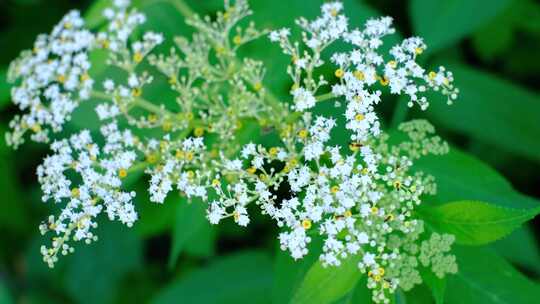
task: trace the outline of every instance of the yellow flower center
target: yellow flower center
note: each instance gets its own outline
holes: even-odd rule
[[[157,155],[153,154],[148,154],[146,158],[148,163],[153,164],[157,162]]]
[[[123,169],[119,169],[118,174],[118,175],[120,178],[124,178],[126,177],[128,173],[127,170],[122,168]]]
[[[361,81],[363,81],[365,78],[365,76],[363,72],[358,70],[353,73],[353,74],[355,78]]]
[[[310,229],[312,227],[312,223],[311,220],[307,219],[303,219],[305,220],[302,220],[302,227],[306,230]]]
[[[149,114],[151,115],[148,115],[148,122],[153,123],[155,123],[156,122],[158,118],[157,115],[153,114]]]
[[[308,133],[309,132],[305,129],[303,129],[298,132],[298,136],[302,139],[305,139],[307,137]]]
[[[163,131],[167,132],[171,131],[172,127],[172,122],[168,121],[165,121],[162,126]]]
[[[220,46],[216,47],[216,53],[219,55],[223,54],[225,52],[225,48]]]
[[[188,161],[192,161],[194,157],[194,156],[193,152],[186,152],[185,155],[186,160]]]
[[[72,197],[76,198],[80,196],[80,192],[79,188],[73,188],[71,191],[71,193]]]
[[[42,130],[40,124],[34,124],[33,126],[32,124],[31,130],[36,133],[40,132]]]
[[[178,159],[183,159],[185,156],[185,152],[181,150],[177,150],[175,156]]]
[[[107,49],[110,47],[110,43],[109,41],[105,39],[106,40],[101,41],[101,44],[102,48]]]
[[[140,63],[143,59],[143,55],[139,52],[135,52],[133,56],[133,61],[136,63]]]
[[[254,90],[256,91],[260,91],[262,88],[262,83],[260,82],[256,82],[254,85]]]
[[[200,127],[197,127],[196,129],[195,127],[194,134],[196,137],[200,137],[204,135],[204,128]]]
[[[142,94],[142,90],[139,88],[135,88],[131,90],[133,91],[131,92],[133,97],[140,97]]]

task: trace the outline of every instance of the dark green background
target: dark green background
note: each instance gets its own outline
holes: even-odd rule
[[[142,193],[137,198],[137,206],[142,216],[134,230],[102,220],[99,243],[78,248],[75,254],[63,260],[56,269],[50,270],[40,261],[39,246],[44,240],[39,234],[38,225],[55,206],[41,203],[35,169],[48,152],[45,145],[27,144],[15,152],[8,148],[2,139],[0,146],[0,303],[142,303],[152,301],[163,303],[266,303],[280,298],[272,288],[276,232],[269,220],[256,217],[248,229],[240,229],[229,223],[218,228],[205,226],[201,230],[186,237],[186,244],[176,264],[170,263],[171,229],[185,229],[172,223],[183,222],[189,227],[191,218],[183,218],[185,206],[178,204],[178,197],[171,197],[164,206],[153,206]],[[375,11],[394,17],[398,30],[403,36],[422,35],[430,48],[424,56],[423,65],[445,64],[456,72],[456,82],[464,94],[452,108],[445,107],[440,100],[434,101],[426,113],[410,112],[407,117],[428,117],[451,144],[469,152],[493,167],[509,180],[516,189],[529,196],[540,197],[540,100],[538,92],[540,81],[540,5],[534,0],[461,1],[457,0],[407,1],[365,1]],[[9,63],[23,49],[31,48],[35,35],[47,31],[71,8],[86,9],[93,1],[41,0],[0,0],[0,130],[3,135],[9,121],[17,111],[9,102],[9,87],[5,85],[5,71]],[[493,246],[532,279],[537,279],[540,262],[538,247],[538,219],[529,226]],[[313,17],[321,1],[273,1],[252,0],[263,26],[291,24],[294,16],[305,15]],[[387,125],[391,125],[397,99],[387,96],[387,103],[380,109]],[[365,16],[359,0],[345,1],[349,16]],[[192,1],[195,7],[211,13],[219,1]],[[279,54],[276,49],[272,55],[262,55],[271,59]],[[278,76],[271,73],[266,79],[270,82]],[[353,19],[351,23],[359,25],[362,20]],[[168,26],[184,26],[181,21]]]

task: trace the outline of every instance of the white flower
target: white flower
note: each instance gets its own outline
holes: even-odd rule
[[[370,266],[374,265],[376,263],[375,260],[375,255],[371,253],[367,252],[368,253],[365,253],[362,259],[362,261],[365,265]]]
[[[52,232],[55,236],[50,248],[43,246],[40,250],[49,266],[56,262],[58,253],[67,254],[74,250],[69,241],[95,241],[96,217],[102,213],[131,227],[138,217],[132,202],[136,194],[123,189],[123,178],[142,168],[149,177],[148,189],[151,202],[164,203],[169,193],[175,191],[190,200],[196,197],[208,206],[206,217],[214,225],[227,218],[244,227],[251,222],[248,206],[270,217],[280,229],[280,248],[289,252],[295,260],[307,256],[312,234],[323,238],[320,260],[324,266],[338,266],[351,255],[361,256],[360,271],[367,272],[367,287],[373,290],[373,301],[382,302],[399,287],[406,289],[416,270],[403,271],[403,265],[416,263],[415,252],[407,244],[417,241],[423,230],[422,221],[415,219],[413,212],[424,194],[434,194],[435,186],[432,177],[411,171],[414,160],[427,153],[443,154],[449,149],[439,138],[429,136],[435,130],[428,124],[417,120],[399,127],[410,139],[400,144],[388,144],[388,136],[383,135],[376,109],[385,88],[392,94],[407,95],[410,105],[417,104],[424,110],[429,104],[424,94],[429,89],[440,92],[452,102],[459,92],[453,85],[453,74],[442,67],[435,71],[426,71],[415,60],[427,48],[421,38],[411,37],[391,49],[389,55],[380,53],[383,37],[395,32],[390,17],[371,19],[360,29],[349,29],[341,1],[322,4],[321,16],[313,20],[298,18],[297,23],[302,30],[301,41],[292,41],[289,28],[270,32],[269,39],[278,43],[291,62],[286,71],[292,79],[292,109],[273,104],[262,84],[265,69],[261,62],[246,58],[229,66],[238,46],[263,34],[252,27],[238,30],[232,41],[234,47],[222,50],[218,47],[233,37],[222,28],[236,28],[236,22],[251,13],[246,1],[238,1],[215,21],[210,18],[193,18],[186,21],[198,31],[191,40],[180,37],[168,55],[150,53],[165,40],[162,34],[151,32],[131,36],[147,17],[131,8],[128,0],[115,0],[112,7],[103,12],[109,23],[96,35],[84,30],[82,18],[76,12],[68,14],[51,34],[38,37],[33,52],[26,52],[12,65],[10,78],[21,79],[11,93],[17,106],[28,113],[13,119],[8,142],[15,146],[21,142],[23,133],[31,129],[35,141],[48,141],[51,131],[58,132],[80,102],[92,96],[99,102],[95,109],[101,122],[100,129],[104,144],[99,146],[87,130],[51,143],[52,155],[46,157],[37,172],[44,200],[65,205],[58,216],[50,216],[39,227],[41,234]],[[87,73],[90,67],[88,52],[98,46],[108,53],[107,63],[125,72],[125,78],[106,79],[101,85],[104,92],[92,91],[93,82]],[[153,104],[142,91],[154,84],[144,59],[168,78],[169,86],[177,96],[178,105]],[[243,121],[252,119],[273,126],[278,137],[257,145],[251,142],[240,148],[236,137]],[[310,112],[317,104],[331,99],[335,108],[321,116]],[[328,59],[335,69],[330,82],[319,70]],[[334,52],[328,47],[335,42],[349,45],[348,51]],[[121,114],[130,129],[120,130],[115,120]],[[343,130],[333,130],[344,116]],[[450,238],[442,245],[449,249]]]
[[[56,132],[61,131],[64,124],[71,119],[71,114],[78,106],[81,101],[88,99],[93,85],[93,81],[88,74],[91,65],[88,56],[88,51],[93,47],[94,35],[84,28],[84,22],[78,11],[71,11],[54,28],[50,35],[39,35],[32,51],[24,51],[19,58],[10,65],[8,77],[11,82],[19,81],[17,86],[12,88],[12,100],[25,114],[16,116],[10,123],[11,132],[6,137],[8,144],[16,147],[24,141],[23,136],[28,131],[32,132],[31,139],[40,142],[49,142],[49,130]]]
[[[96,226],[94,218],[104,211],[110,220],[117,219],[130,227],[138,219],[132,201],[136,193],[122,191],[120,177],[133,163],[135,159],[135,154],[132,150],[132,144],[124,139],[129,138],[129,134],[120,132],[114,122],[102,128],[102,134],[105,139],[105,145],[101,150],[92,140],[89,131],[83,131],[70,137],[70,139],[55,142],[50,146],[55,154],[45,158],[43,164],[38,167],[37,173],[43,194],[42,198],[44,202],[52,199],[55,203],[68,202],[58,217],[49,217],[48,224],[42,227],[42,233],[52,230],[66,239],[61,242],[54,242],[52,247],[44,252],[44,259],[51,267],[56,260],[56,255],[61,251],[71,251],[73,247],[66,245],[72,234],[76,240],[92,241],[96,239],[90,229]],[[81,176],[81,184],[75,187],[67,177],[67,171],[74,171]]]
[[[316,100],[312,93],[304,88],[300,87],[292,91],[292,92],[294,99],[295,106],[295,110],[300,111],[304,111],[313,107],[315,106]]]
[[[270,40],[274,42],[275,42],[286,39],[290,34],[290,30],[287,28],[282,28],[282,29],[275,31],[270,32],[269,37]]]

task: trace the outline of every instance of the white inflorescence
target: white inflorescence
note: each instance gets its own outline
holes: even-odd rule
[[[389,302],[389,295],[399,287],[406,291],[422,281],[416,265],[429,266],[440,277],[457,271],[454,257],[449,253],[453,236],[433,234],[429,239],[423,236],[423,222],[414,215],[423,195],[436,193],[433,177],[410,170],[415,159],[427,154],[444,154],[449,148],[434,134],[434,128],[425,121],[402,123],[399,129],[409,137],[406,141],[391,145],[381,127],[375,107],[382,101],[382,90],[388,87],[388,93],[407,96],[409,106],[429,107],[425,92],[429,89],[442,93],[450,103],[457,98],[458,91],[453,85],[453,74],[441,67],[436,71],[427,71],[415,62],[427,47],[420,37],[412,37],[391,48],[388,55],[380,53],[382,38],[396,32],[389,17],[368,20],[362,29],[350,29],[340,1],[322,5],[322,15],[313,21],[300,18],[296,23],[302,30],[301,41],[293,41],[291,30],[286,28],[268,33],[270,40],[277,43],[292,60],[286,71],[292,80],[290,109],[276,102],[263,86],[264,63],[251,59],[237,59],[236,51],[239,46],[267,33],[250,26],[229,33],[238,21],[251,14],[246,1],[225,2],[225,11],[218,13],[216,19],[193,17],[186,22],[198,30],[191,41],[180,36],[168,55],[151,53],[165,40],[161,33],[143,32],[137,42],[130,38],[146,18],[143,14],[129,7],[129,1],[118,0],[103,13],[109,23],[104,31],[93,34],[83,28],[83,22],[77,12],[69,13],[49,36],[39,36],[33,52],[26,52],[11,66],[11,76],[21,81],[13,90],[13,100],[21,109],[30,111],[12,121],[8,142],[17,147],[27,129],[33,131],[31,138],[37,141],[49,141],[49,130],[59,131],[79,102],[92,96],[100,101],[95,110],[102,124],[101,133],[104,143],[99,145],[86,130],[51,144],[52,153],[37,170],[44,201],[66,204],[60,215],[50,217],[40,227],[42,233],[54,233],[52,246],[42,248],[44,259],[52,268],[59,253],[66,254],[74,250],[69,241],[94,241],[97,214],[102,213],[131,227],[138,218],[132,201],[136,193],[123,190],[122,179],[132,172],[141,169],[150,176],[148,189],[151,202],[163,203],[172,191],[208,203],[207,218],[214,225],[229,217],[240,226],[247,226],[251,220],[247,209],[254,205],[280,227],[279,243],[295,260],[307,256],[313,238],[322,238],[323,244],[320,259],[325,266],[340,266],[345,259],[354,259],[360,271],[367,274],[375,302]],[[253,143],[238,147],[237,137],[247,119],[255,120],[264,127],[272,126],[280,144],[271,147]],[[95,89],[89,74],[88,50],[98,48],[108,52],[107,64],[119,69],[124,76],[107,78]],[[145,99],[144,90],[163,75],[177,98],[175,105],[155,104]],[[334,100],[340,117],[327,117],[314,114],[312,109],[325,100]],[[349,46],[347,51],[333,52],[327,64],[321,54],[335,43]],[[319,76],[317,69],[330,64],[335,71],[331,77]],[[158,128],[163,132],[136,134],[142,128]],[[147,70],[141,63],[145,60],[159,72]],[[206,141],[206,133],[215,133],[214,141]],[[345,116],[345,125],[337,124],[341,116]]]
[[[89,98],[93,83],[88,74],[91,65],[88,56],[88,51],[93,47],[94,35],[83,27],[84,22],[78,11],[72,11],[65,16],[49,35],[39,35],[32,50],[23,52],[20,57],[11,64],[8,77],[12,81],[18,81],[17,85],[12,90],[12,100],[25,114],[15,116],[10,125],[12,131],[6,137],[8,143],[15,147],[24,142],[23,135],[28,131],[32,132],[31,139],[40,142],[49,142],[49,128],[56,132],[61,131],[64,123],[69,120],[71,114],[81,101]]]
[[[40,225],[40,231],[44,234],[51,230],[56,236],[50,249],[43,246],[41,250],[47,263],[52,266],[56,262],[58,253],[66,254],[74,249],[67,243],[71,239],[90,242],[98,238],[90,231],[97,226],[95,219],[102,212],[106,213],[110,220],[117,220],[130,227],[138,219],[132,200],[136,193],[123,191],[121,179],[125,171],[132,166],[136,158],[134,150],[134,138],[129,130],[119,131],[115,121],[102,127],[101,132],[106,142],[101,150],[92,140],[89,131],[85,130],[66,139],[52,143],[51,148],[55,154],[46,157],[42,165],[38,166],[37,173],[41,188],[44,194],[42,198],[44,202],[52,199],[55,203],[68,202],[58,217],[50,216],[47,222]],[[81,182],[75,186],[67,177],[71,172],[79,176]]]

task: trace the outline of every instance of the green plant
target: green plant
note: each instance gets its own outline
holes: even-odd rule
[[[60,256],[74,251],[71,240],[95,241],[96,216],[101,213],[130,226],[138,219],[128,178],[141,171],[150,175],[149,200],[161,204],[174,186],[188,198],[186,212],[200,215],[201,205],[208,204],[207,217],[213,225],[229,217],[242,227],[251,222],[247,210],[254,204],[280,226],[280,247],[297,260],[308,255],[308,244],[323,237],[319,260],[308,271],[290,301],[330,303],[348,295],[356,297],[355,288],[369,287],[374,302],[393,302],[395,290],[408,291],[424,280],[438,301],[442,300],[447,273],[459,275],[460,256],[453,253],[451,244],[480,245],[500,239],[540,212],[538,208],[520,209],[498,207],[470,196],[438,206],[419,203],[442,197],[437,191],[437,176],[417,165],[429,154],[442,157],[453,156],[447,144],[434,134],[434,128],[423,119],[402,123],[396,118],[397,129],[383,132],[375,109],[386,86],[392,94],[407,95],[406,105],[428,110],[427,89],[441,92],[449,103],[459,98],[452,73],[441,67],[427,72],[415,62],[427,48],[420,38],[408,38],[390,50],[391,59],[378,53],[383,37],[394,33],[390,18],[369,19],[362,30],[349,29],[339,2],[322,5],[322,16],[312,21],[301,18],[296,22],[303,31],[299,43],[293,40],[289,29],[266,31],[241,23],[252,13],[246,1],[225,2],[225,9],[214,18],[194,16],[182,2],[174,2],[195,31],[191,39],[176,37],[170,51],[156,50],[171,37],[141,29],[147,17],[123,1],[115,1],[115,6],[104,10],[105,21],[88,17],[87,23],[97,26],[96,34],[87,30],[78,12],[69,13],[49,36],[39,36],[33,50],[25,52],[11,65],[8,77],[16,83],[12,91],[13,101],[26,113],[14,118],[6,140],[15,147],[22,143],[27,132],[34,141],[51,143],[52,155],[37,169],[45,201],[67,202],[60,215],[48,217],[39,230],[54,234],[52,245],[41,249],[45,261],[52,267]],[[291,77],[290,96],[274,96],[265,84],[268,67],[262,62],[240,55],[241,47],[268,34],[270,40],[278,43],[291,63],[283,73]],[[95,106],[100,122],[72,135],[62,134],[64,124],[89,100],[100,102]],[[176,237],[172,255],[176,257],[187,237]],[[319,116],[314,107],[329,102],[328,112]],[[191,224],[183,228],[198,229],[200,221],[187,216]],[[260,133],[269,133],[272,140],[261,140]]]

